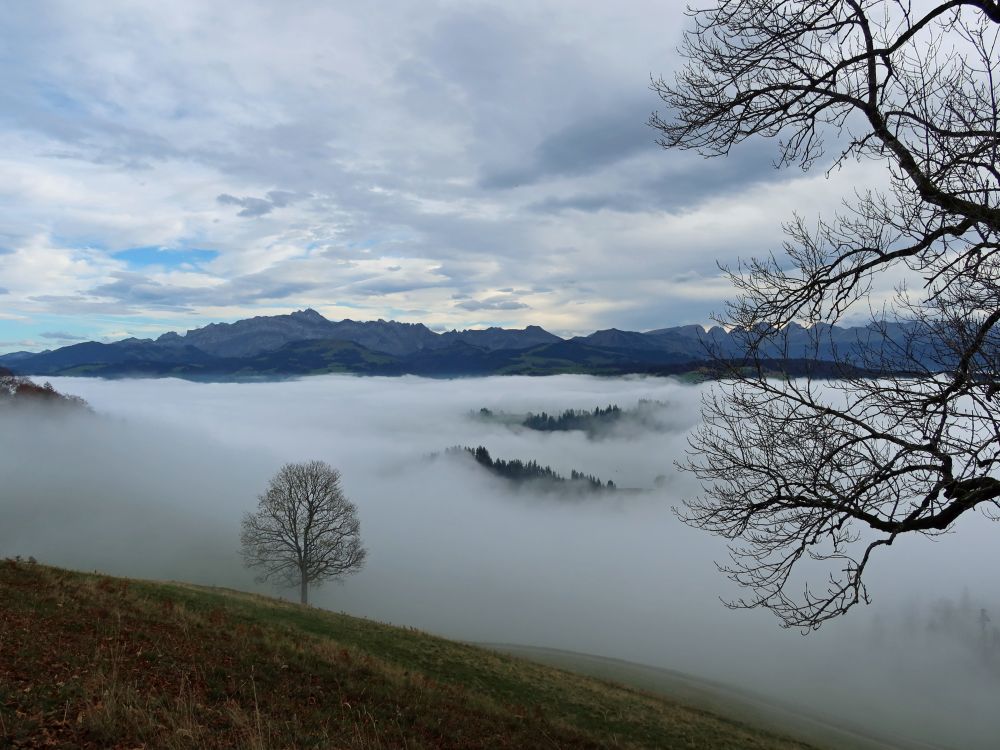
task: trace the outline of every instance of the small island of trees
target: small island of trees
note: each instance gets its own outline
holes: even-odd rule
[[[539,414],[529,413],[521,424],[526,428],[541,431],[557,431],[580,430],[589,431],[602,426],[609,425],[621,418],[623,411],[618,405],[610,405],[605,408],[596,407],[592,412],[568,409],[558,416],[548,414],[544,411]]]
[[[85,400],[77,396],[59,393],[48,381],[39,386],[27,377],[17,375],[5,368],[0,367],[0,406],[7,405],[53,404],[80,409],[90,408]]]
[[[619,423],[627,421],[651,430],[663,429],[657,413],[668,405],[664,402],[647,399],[640,399],[634,408],[624,409],[614,403],[604,407],[596,406],[593,410],[579,409],[567,409],[559,413],[550,413],[543,411],[539,413],[513,414],[502,412],[495,412],[488,408],[482,408],[472,414],[481,420],[503,423],[511,427],[519,427],[536,431],[555,432],[583,431],[593,438],[609,431]]]
[[[473,457],[477,463],[497,475],[516,482],[539,481],[547,481],[553,483],[570,483],[592,490],[615,490],[617,485],[611,480],[604,482],[595,476],[572,470],[569,478],[558,473],[549,466],[542,466],[536,460],[523,461],[519,459],[504,460],[492,458],[486,447],[480,445],[475,448],[464,446],[457,446],[447,449],[446,454],[462,454],[467,453]]]

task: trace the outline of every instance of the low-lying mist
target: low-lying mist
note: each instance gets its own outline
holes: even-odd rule
[[[699,387],[657,378],[606,379],[578,376],[441,380],[323,376],[288,382],[202,384],[173,380],[53,379],[56,389],[85,397],[96,412],[53,416],[21,410],[0,416],[0,556],[32,555],[45,563],[117,574],[263,590],[239,563],[239,521],[283,462],[323,459],[341,470],[347,495],[357,504],[369,557],[363,572],[314,590],[314,604],[471,641],[536,645],[603,655],[684,671],[774,696],[847,724],[955,747],[993,747],[1000,732],[1000,645],[980,611],[1000,622],[1000,586],[994,574],[1000,555],[992,523],[980,517],[962,519],[955,533],[934,539],[899,540],[871,563],[869,582],[874,602],[808,636],[782,629],[768,612],[727,610],[718,599],[735,593],[712,563],[726,556],[723,542],[677,522],[670,508],[698,488],[692,476],[676,473],[672,463],[686,450],[685,433],[699,421]],[[567,476],[574,469],[644,492],[599,493],[574,503],[510,484],[466,460],[429,460],[429,455],[455,445],[485,445],[494,456],[535,460]],[[512,414],[637,405],[640,400],[660,401],[656,429],[627,428],[594,438],[581,431],[539,432],[474,417],[481,408]]]

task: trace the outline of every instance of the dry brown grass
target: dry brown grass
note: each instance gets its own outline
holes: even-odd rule
[[[801,748],[805,746],[652,695],[404,629],[243,594],[176,584],[158,584],[87,575],[36,565],[0,562],[0,745],[21,748],[243,748],[247,750],[328,747],[362,750],[444,748]]]

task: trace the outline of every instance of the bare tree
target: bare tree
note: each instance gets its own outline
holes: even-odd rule
[[[346,498],[340,485],[340,472],[322,461],[285,464],[270,481],[266,492],[260,496],[257,513],[246,513],[243,519],[241,538],[243,559],[247,565],[261,570],[258,581],[275,581],[288,586],[299,585],[301,602],[307,605],[309,585],[355,572],[362,567],[367,554],[360,540],[360,527],[355,505]]]
[[[747,359],[704,399],[704,424],[692,439],[687,467],[702,480],[703,494],[687,500],[680,514],[688,523],[731,539],[731,561],[722,568],[750,593],[730,606],[770,608],[789,626],[811,629],[869,599],[862,577],[873,553],[905,534],[940,534],[973,508],[995,514],[1000,496],[1000,327],[1000,181],[998,121],[1000,114],[1000,3],[985,0],[910,3],[904,0],[717,0],[712,8],[689,11],[694,21],[681,49],[688,62],[672,82],[656,78],[652,85],[670,110],[649,120],[666,148],[696,149],[707,156],[723,155],[749,137],[777,138],[779,166],[836,169],[848,160],[875,160],[886,167],[888,189],[860,191],[846,198],[838,215],[811,223],[796,216],[787,225],[783,252],[726,269],[739,294],[718,321],[742,333]],[[881,378],[848,377],[832,384],[776,377],[762,366],[763,353],[787,352],[792,323],[805,324],[817,350],[830,349],[830,326],[862,307],[871,315],[873,336],[854,350],[835,353],[844,364],[861,364]],[[896,300],[875,311],[867,302],[875,277],[891,273],[900,279]],[[818,574],[825,583],[809,587]]]

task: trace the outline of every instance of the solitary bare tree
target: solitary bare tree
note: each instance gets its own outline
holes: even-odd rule
[[[688,523],[731,539],[728,575],[750,593],[730,606],[770,608],[789,626],[811,629],[869,599],[862,577],[873,553],[905,534],[939,534],[975,508],[995,518],[1000,496],[1000,300],[1000,135],[1000,3],[985,0],[910,3],[905,0],[716,0],[713,7],[696,11],[682,48],[688,62],[673,81],[653,80],[653,87],[670,109],[651,118],[664,147],[692,149],[717,157],[754,135],[778,139],[778,166],[837,168],[848,160],[875,160],[886,167],[888,189],[860,191],[846,198],[838,215],[813,222],[791,218],[783,251],[727,269],[740,294],[718,320],[742,333],[748,358],[704,399],[704,424],[692,439],[688,467],[702,480],[703,491],[679,512]],[[871,338],[856,350],[837,352],[840,360],[883,374],[878,378],[851,377],[826,385],[767,374],[761,360],[788,351],[789,332],[804,323],[817,349],[830,350],[831,325],[861,307],[872,313]],[[897,299],[876,310],[867,301],[875,277],[891,273],[899,280]]]
[[[307,605],[309,585],[355,572],[362,567],[366,554],[360,538],[360,524],[356,514],[356,506],[345,497],[340,484],[340,472],[323,461],[285,464],[270,481],[266,492],[260,496],[257,513],[246,513],[243,519],[241,537],[243,558],[246,564],[261,571],[258,581],[275,581],[288,586],[299,585],[301,602]]]

